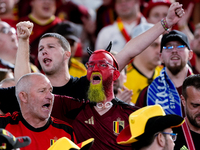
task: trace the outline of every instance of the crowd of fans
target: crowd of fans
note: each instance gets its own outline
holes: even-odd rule
[[[199,149],[200,145],[197,140],[200,136],[200,122],[199,118],[200,106],[198,99],[199,89],[198,85],[200,68],[200,0],[102,0],[101,5],[95,10],[70,0],[0,0],[0,7],[0,115],[0,128],[5,128],[0,135],[0,149],[6,143],[13,148],[27,147],[27,149],[36,148],[40,140],[51,141],[47,144],[42,144],[41,149],[47,148],[54,149],[75,147],[79,149],[133,149],[138,150],[142,148],[161,149],[167,145],[169,150],[176,149]],[[172,119],[165,127],[163,123],[158,124],[163,127],[151,132],[142,130],[140,126],[134,124],[133,121],[142,122],[145,129],[151,125],[149,120],[153,120],[157,116],[177,118],[177,122]],[[30,136],[29,143],[17,146],[7,140],[6,132],[13,136]],[[132,115],[141,115],[146,112],[150,115],[145,122],[138,119],[130,121]],[[173,142],[175,135],[173,131],[179,133],[175,147]],[[167,135],[171,136],[172,142],[168,143]],[[151,112],[156,109],[160,109],[160,112]],[[166,141],[162,144],[162,135]],[[138,128],[138,131],[132,131],[133,128]],[[155,108],[148,107],[155,104]],[[56,130],[58,134],[53,137]],[[37,140],[31,140],[37,137]]]

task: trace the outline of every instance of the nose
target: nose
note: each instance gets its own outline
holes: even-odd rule
[[[96,63],[93,68],[93,70],[98,70],[99,68],[97,63]]]
[[[52,94],[49,90],[46,97],[49,99],[53,99],[54,98],[54,94]]]
[[[44,48],[42,51],[42,55],[47,55],[47,50]]]
[[[174,46],[172,50],[173,53],[176,53],[178,51],[176,46]]]

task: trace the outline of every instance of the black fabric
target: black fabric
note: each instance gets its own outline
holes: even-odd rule
[[[0,109],[1,109],[3,113],[7,113],[8,112],[12,113],[16,111],[20,111],[20,109],[17,99],[15,95],[15,87],[11,87],[7,88],[0,88]]]
[[[164,116],[158,116],[150,118],[147,122],[145,128],[145,130],[144,134],[141,135],[136,138],[139,140],[140,140],[148,138],[152,136],[156,133],[162,131],[167,128],[172,128],[180,125],[184,120],[183,118],[177,115],[166,115]]]
[[[80,78],[74,77],[72,75],[68,83],[61,87],[53,87],[53,92],[54,94],[70,96],[70,97],[77,98],[81,100],[83,99],[86,100],[87,98],[87,92],[89,87],[89,83],[91,82],[88,81],[86,76],[84,76]]]
[[[187,146],[185,138],[183,132],[182,127],[177,127],[179,128],[173,128],[173,132],[178,134],[177,137],[176,142],[175,140],[175,145],[174,150],[179,150],[183,147],[185,146],[187,148],[189,147]],[[200,138],[200,134],[197,133],[190,130],[192,138],[193,138],[193,140],[195,147],[196,150],[200,150],[200,144],[199,140]]]

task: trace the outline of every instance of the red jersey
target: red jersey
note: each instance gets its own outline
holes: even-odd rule
[[[99,115],[97,111],[94,108],[94,104],[84,100],[80,101],[77,99],[65,96],[55,95],[54,105],[52,112],[52,116],[56,118],[61,119],[68,121],[71,119],[70,123],[72,123],[77,140],[78,143],[82,142],[90,138],[95,138],[94,143],[90,150],[108,150],[112,149],[119,150],[125,149],[127,150],[131,149],[131,145],[121,145],[117,144],[116,139],[118,135],[129,123],[129,115],[133,112],[138,109],[138,107],[132,106],[116,98],[112,100],[113,106],[103,115]]]
[[[91,150],[112,150],[110,149],[119,150],[131,150],[131,145],[120,145],[116,143],[116,139],[118,135],[129,123],[129,115],[137,109],[136,107],[128,105],[129,104],[121,104],[123,103],[115,99],[113,100],[112,101],[113,105],[105,114],[101,115],[97,112],[92,104],[86,104],[85,106],[76,117],[72,124],[78,142],[84,141],[89,138],[95,138],[94,143],[92,147],[91,146]]]
[[[15,111],[12,115],[8,113],[4,116],[0,115],[0,128],[4,128],[10,132],[15,136],[17,137],[22,136],[29,136],[31,139],[31,143],[30,145],[23,148],[19,148],[22,150],[45,150],[49,148],[56,140],[64,136],[70,139],[74,142],[77,143],[76,138],[75,139],[73,128],[65,122],[54,118],[50,117],[46,125],[40,128],[35,128],[30,125],[22,116],[20,113],[16,112]]]

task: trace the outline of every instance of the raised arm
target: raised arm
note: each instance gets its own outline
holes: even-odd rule
[[[121,71],[130,61],[133,58],[144,50],[164,32],[165,30],[162,25],[161,22],[156,23],[154,26],[142,34],[130,40],[125,46],[122,51],[121,51],[115,56],[119,64],[119,71]],[[182,4],[180,4],[177,2],[176,2],[172,4],[171,5],[168,11],[168,13],[166,19],[166,23],[168,27],[172,27],[173,25],[177,23],[184,14],[184,10],[182,8]]]
[[[15,80],[16,84],[17,82],[22,75],[23,77],[23,75],[31,72],[30,68],[29,57],[30,59],[29,50],[29,38],[31,34],[33,27],[33,23],[32,23],[28,21],[23,21],[25,22],[20,22],[16,25],[17,29],[18,43],[19,41],[18,48],[16,58],[15,66],[14,71]]]

